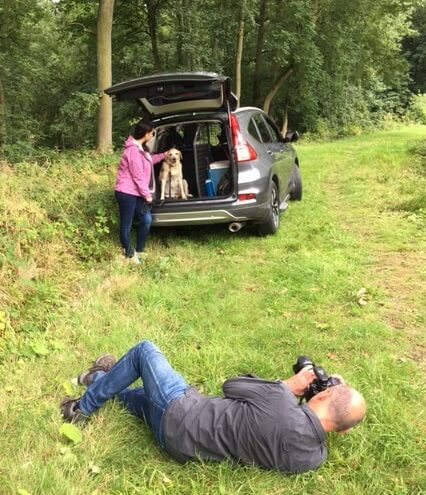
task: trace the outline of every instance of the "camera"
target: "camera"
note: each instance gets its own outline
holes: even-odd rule
[[[304,368],[309,367],[315,372],[316,378],[305,392],[302,398],[308,401],[314,396],[322,391],[334,386],[338,385],[342,383],[339,379],[335,377],[329,376],[323,368],[315,365],[311,359],[305,356],[299,356],[296,362],[293,366],[293,372],[296,374]]]

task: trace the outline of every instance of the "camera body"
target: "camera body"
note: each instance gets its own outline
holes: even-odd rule
[[[339,379],[335,377],[329,376],[323,368],[315,365],[311,359],[305,356],[299,356],[293,368],[294,373],[296,374],[304,368],[309,367],[315,372],[316,378],[311,384],[304,394],[302,398],[308,401],[314,396],[322,391],[334,386],[338,385],[342,383]]]

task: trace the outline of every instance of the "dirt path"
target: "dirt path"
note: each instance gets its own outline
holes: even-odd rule
[[[343,229],[359,242],[372,260],[368,282],[369,287],[384,295],[379,301],[377,306],[385,323],[394,330],[396,335],[402,333],[412,344],[411,349],[400,359],[410,359],[426,370],[426,341],[425,337],[426,305],[426,231],[412,239],[409,249],[401,249],[391,243],[386,243],[383,238],[394,229],[395,233],[404,235],[404,222],[401,222],[402,215],[393,211],[379,211],[365,205],[354,205],[354,198],[345,193],[343,182],[349,179],[334,171],[324,180],[330,206]],[[358,169],[357,174],[363,173]]]

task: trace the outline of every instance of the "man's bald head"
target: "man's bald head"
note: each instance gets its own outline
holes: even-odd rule
[[[332,386],[314,396],[311,400],[307,402],[307,406],[315,412],[326,432],[343,432],[350,429],[361,421],[365,417],[366,411],[366,404],[364,399],[361,394],[354,389],[344,384]]]
[[[351,428],[363,420],[366,413],[366,404],[364,399],[360,393],[354,389],[346,385],[337,385],[329,389],[331,393],[328,402],[328,410],[333,426],[333,431],[340,432],[347,430]]]

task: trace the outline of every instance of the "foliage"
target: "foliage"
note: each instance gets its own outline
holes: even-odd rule
[[[409,109],[411,118],[414,120],[412,121],[422,124],[426,124],[426,94],[418,94],[412,96]]]
[[[63,149],[68,148],[87,147],[91,147],[95,141],[96,127],[96,116],[99,104],[98,93],[89,93],[75,92],[70,97],[59,110],[59,114],[56,122],[52,124],[50,129],[58,135],[58,141]],[[78,122],[78,127],[74,124]]]
[[[116,82],[160,71],[189,70],[209,70],[233,75],[238,22],[241,11],[244,22],[243,65],[241,104],[261,106],[281,75],[291,68],[291,75],[279,86],[272,102],[271,113],[280,123],[288,111],[290,126],[313,134],[325,128],[330,136],[351,134],[378,126],[391,116],[399,119],[405,115],[412,91],[423,91],[421,85],[424,61],[424,0],[364,0],[357,2],[346,0],[246,0],[242,3],[222,0],[149,0],[117,0],[115,4],[113,34],[113,78]],[[30,147],[80,148],[94,145],[97,96],[96,63],[96,31],[97,1],[52,1],[3,0],[0,45],[0,130],[6,129],[6,146],[25,143]],[[128,122],[135,114],[134,108],[125,107],[113,110],[118,119],[114,121],[115,140],[120,143]],[[1,86],[4,86],[4,105],[1,104]]]
[[[420,0],[417,3],[412,15],[411,20],[413,31],[410,35],[405,37],[403,41],[403,50],[404,56],[410,64],[410,74],[411,78],[410,85],[411,90],[415,93],[426,93],[426,1]]]

